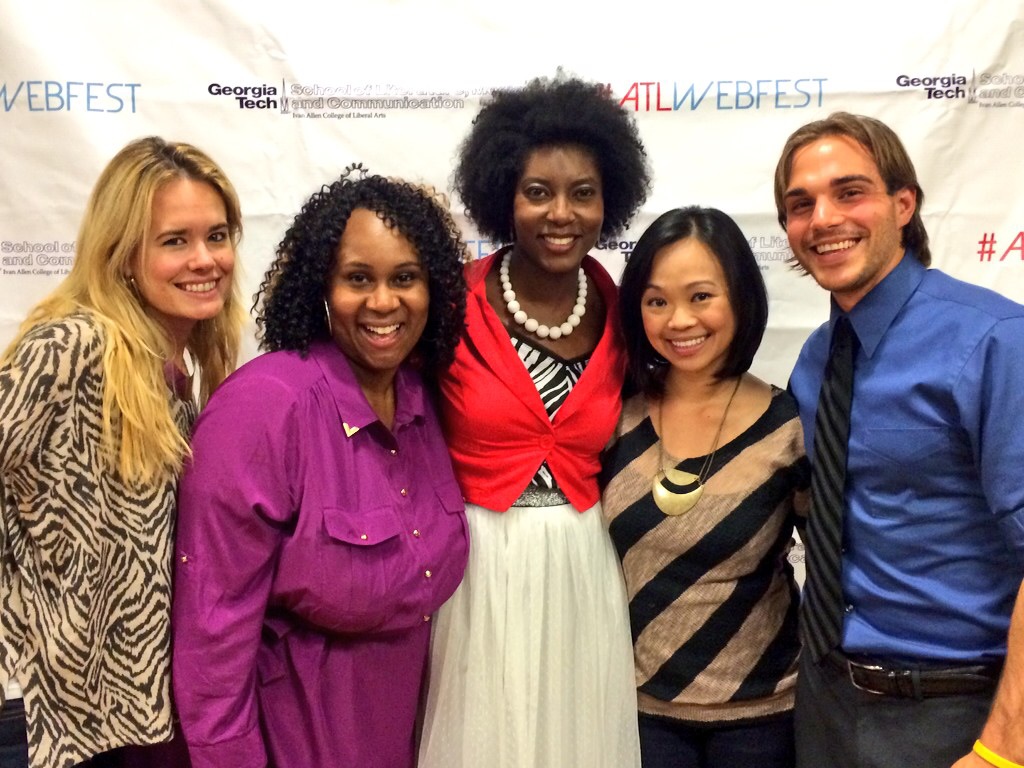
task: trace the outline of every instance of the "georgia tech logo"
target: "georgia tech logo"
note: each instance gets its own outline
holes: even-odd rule
[[[902,74],[897,76],[896,81],[897,85],[904,88],[921,88],[926,94],[927,99],[962,99],[968,96],[966,88],[968,81],[965,76],[954,74],[938,76],[915,77]]]
[[[234,99],[237,103],[239,109],[280,109],[278,88],[272,85],[240,86],[211,83],[206,90],[213,96],[226,96]]]

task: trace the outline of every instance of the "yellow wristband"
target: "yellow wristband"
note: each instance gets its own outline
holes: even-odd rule
[[[998,755],[986,747],[979,739],[974,744],[973,751],[986,761],[997,768],[1024,768],[1021,764],[1009,760]]]

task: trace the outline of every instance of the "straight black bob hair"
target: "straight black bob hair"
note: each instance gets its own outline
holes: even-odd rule
[[[715,255],[725,275],[729,300],[735,317],[736,332],[722,367],[715,375],[719,379],[734,377],[748,371],[763,337],[768,318],[768,299],[765,284],[755,257],[747,240],[733,219],[718,209],[692,206],[667,211],[657,218],[639,238],[623,272],[619,295],[620,314],[628,357],[628,366],[624,390],[625,397],[641,392],[650,397],[661,398],[669,363],[654,350],[647,338],[642,321],[642,299],[649,282],[655,258],[664,247],[693,236]]]

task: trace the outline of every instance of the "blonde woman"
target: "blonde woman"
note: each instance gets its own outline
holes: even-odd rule
[[[76,765],[121,765],[125,746],[165,742],[173,735],[169,679],[171,550],[177,477],[189,449],[187,438],[199,405],[235,366],[243,315],[233,277],[236,248],[242,232],[238,197],[222,170],[196,147],[151,137],[129,143],[107,165],[91,194],[77,239],[77,256],[70,275],[32,311],[0,360],[0,681],[0,761],[3,765],[60,768]]]

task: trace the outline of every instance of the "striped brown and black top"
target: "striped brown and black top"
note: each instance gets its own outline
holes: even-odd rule
[[[650,487],[661,460],[659,441],[642,395],[626,401],[614,439],[604,454],[603,507],[627,582],[640,711],[645,713],[696,722],[738,721],[772,715],[792,708],[798,652],[797,625],[798,590],[788,558],[796,514],[805,514],[809,472],[796,405],[789,394],[775,387],[767,411],[744,433],[718,448],[701,499],[693,509],[677,518],[664,515],[654,504]],[[677,463],[678,468],[698,474],[706,457],[696,457]]]

